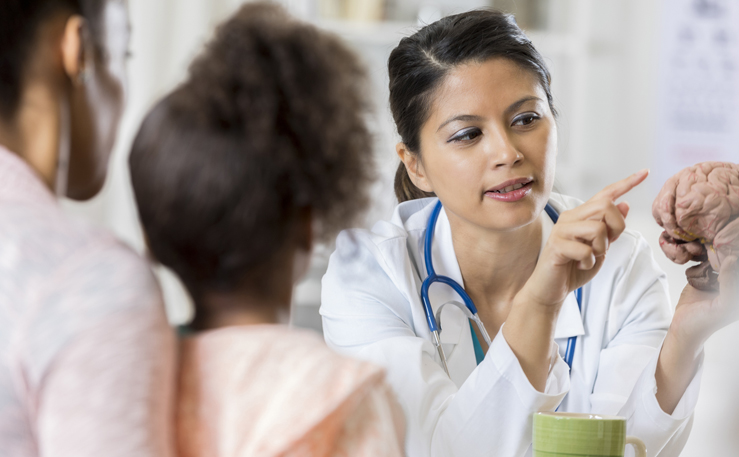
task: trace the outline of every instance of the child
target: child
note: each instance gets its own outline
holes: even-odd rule
[[[196,310],[191,334],[182,340],[176,429],[180,456],[308,455],[325,456],[394,456],[402,454],[402,418],[379,367],[335,355],[314,333],[291,329],[279,323],[289,312],[293,286],[307,269],[312,245],[351,223],[366,205],[371,172],[371,138],[364,121],[367,105],[364,93],[365,76],[355,56],[335,38],[288,17],[278,6],[250,3],[218,28],[215,38],[191,66],[188,80],[159,103],[145,119],[134,143],[130,159],[133,186],[147,242],[154,257],[179,275],[193,297]]]

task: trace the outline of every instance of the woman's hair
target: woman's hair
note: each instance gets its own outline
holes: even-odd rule
[[[64,12],[81,15],[86,21],[99,58],[102,54],[102,13],[106,0],[0,0],[0,118],[9,119],[16,113],[20,99],[25,67],[34,48],[40,26],[53,15]]]
[[[153,256],[179,275],[197,302],[199,293],[211,290],[229,290],[264,273],[291,235],[300,214],[311,213],[317,240],[325,240],[354,221],[368,203],[368,186],[373,174],[372,139],[365,122],[368,109],[364,70],[355,56],[338,38],[289,17],[279,6],[262,3],[248,3],[218,28],[214,38],[190,67],[187,81],[158,103],[146,117],[134,141],[129,161],[132,181],[141,221]]]
[[[411,36],[402,39],[390,55],[388,62],[390,99],[390,106],[400,138],[409,152],[420,154],[420,130],[428,118],[435,91],[439,87],[450,70],[461,64],[472,62],[482,62],[495,57],[508,58],[536,76],[545,92],[551,109],[555,113],[550,86],[550,75],[542,57],[516,23],[513,16],[492,10],[476,10],[446,17],[424,27]],[[399,202],[435,195],[418,189],[410,179],[402,161],[395,175],[395,192]]]

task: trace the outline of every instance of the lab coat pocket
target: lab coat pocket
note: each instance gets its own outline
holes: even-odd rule
[[[651,347],[639,345],[622,344],[607,348],[601,351],[598,372],[591,397],[592,412],[603,414],[618,414],[631,394],[637,381],[646,367],[654,356],[657,350]]]
[[[586,413],[592,412],[593,399],[594,395],[596,403],[598,403],[597,395],[590,394],[592,395],[568,395],[563,402],[565,410],[569,412]],[[592,382],[587,382],[577,370],[570,371],[570,392],[592,392]]]

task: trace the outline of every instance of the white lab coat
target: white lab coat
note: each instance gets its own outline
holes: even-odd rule
[[[539,411],[566,411],[621,415],[628,419],[627,433],[641,438],[648,446],[648,456],[678,456],[687,439],[698,394],[701,367],[672,415],[664,414],[656,400],[655,368],[660,346],[672,319],[665,276],[656,264],[645,240],[637,233],[627,229],[610,248],[602,269],[583,291],[583,315],[581,320],[574,293],[565,300],[556,327],[552,364],[543,394],[532,387],[501,332],[496,335],[483,361],[477,366],[468,320],[454,305],[443,308],[441,340],[447,356],[451,379],[445,373],[432,341],[419,295],[422,279],[426,277],[423,254],[423,242],[428,219],[437,198],[409,201],[398,205],[391,220],[377,223],[372,230],[350,230],[340,233],[323,282],[321,311],[326,342],[337,351],[383,365],[407,417],[407,453],[409,457],[445,456],[530,456],[532,452],[532,413]],[[463,283],[453,247],[448,217],[441,210],[431,250],[436,272]],[[430,298],[434,311],[445,302],[459,299],[449,287],[435,283],[430,289]],[[563,357],[568,337],[578,335],[571,377]],[[560,212],[582,203],[572,198],[553,194],[550,203]],[[542,211],[543,247],[554,225]]]

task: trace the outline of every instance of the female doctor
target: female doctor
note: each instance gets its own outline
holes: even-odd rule
[[[321,311],[326,342],[334,349],[382,364],[408,418],[408,456],[531,456],[532,412],[553,410],[622,415],[628,419],[628,433],[644,440],[650,456],[678,456],[687,438],[698,393],[703,343],[716,329],[737,318],[719,298],[686,287],[672,318],[665,279],[642,236],[624,228],[629,206],[615,201],[646,178],[645,170],[610,185],[585,203],[552,193],[557,137],[549,74],[540,55],[510,16],[490,11],[474,11],[444,18],[401,40],[389,58],[390,104],[402,142],[396,148],[402,162],[396,177],[396,193],[400,202],[390,221],[377,223],[371,231],[355,230],[340,234],[323,283]],[[466,306],[440,306],[463,298],[447,284],[435,283],[426,292],[434,320],[426,315],[421,294],[430,264],[436,274],[446,276],[464,288],[492,342],[470,321]],[[439,322],[441,348],[435,348],[431,320]]]

